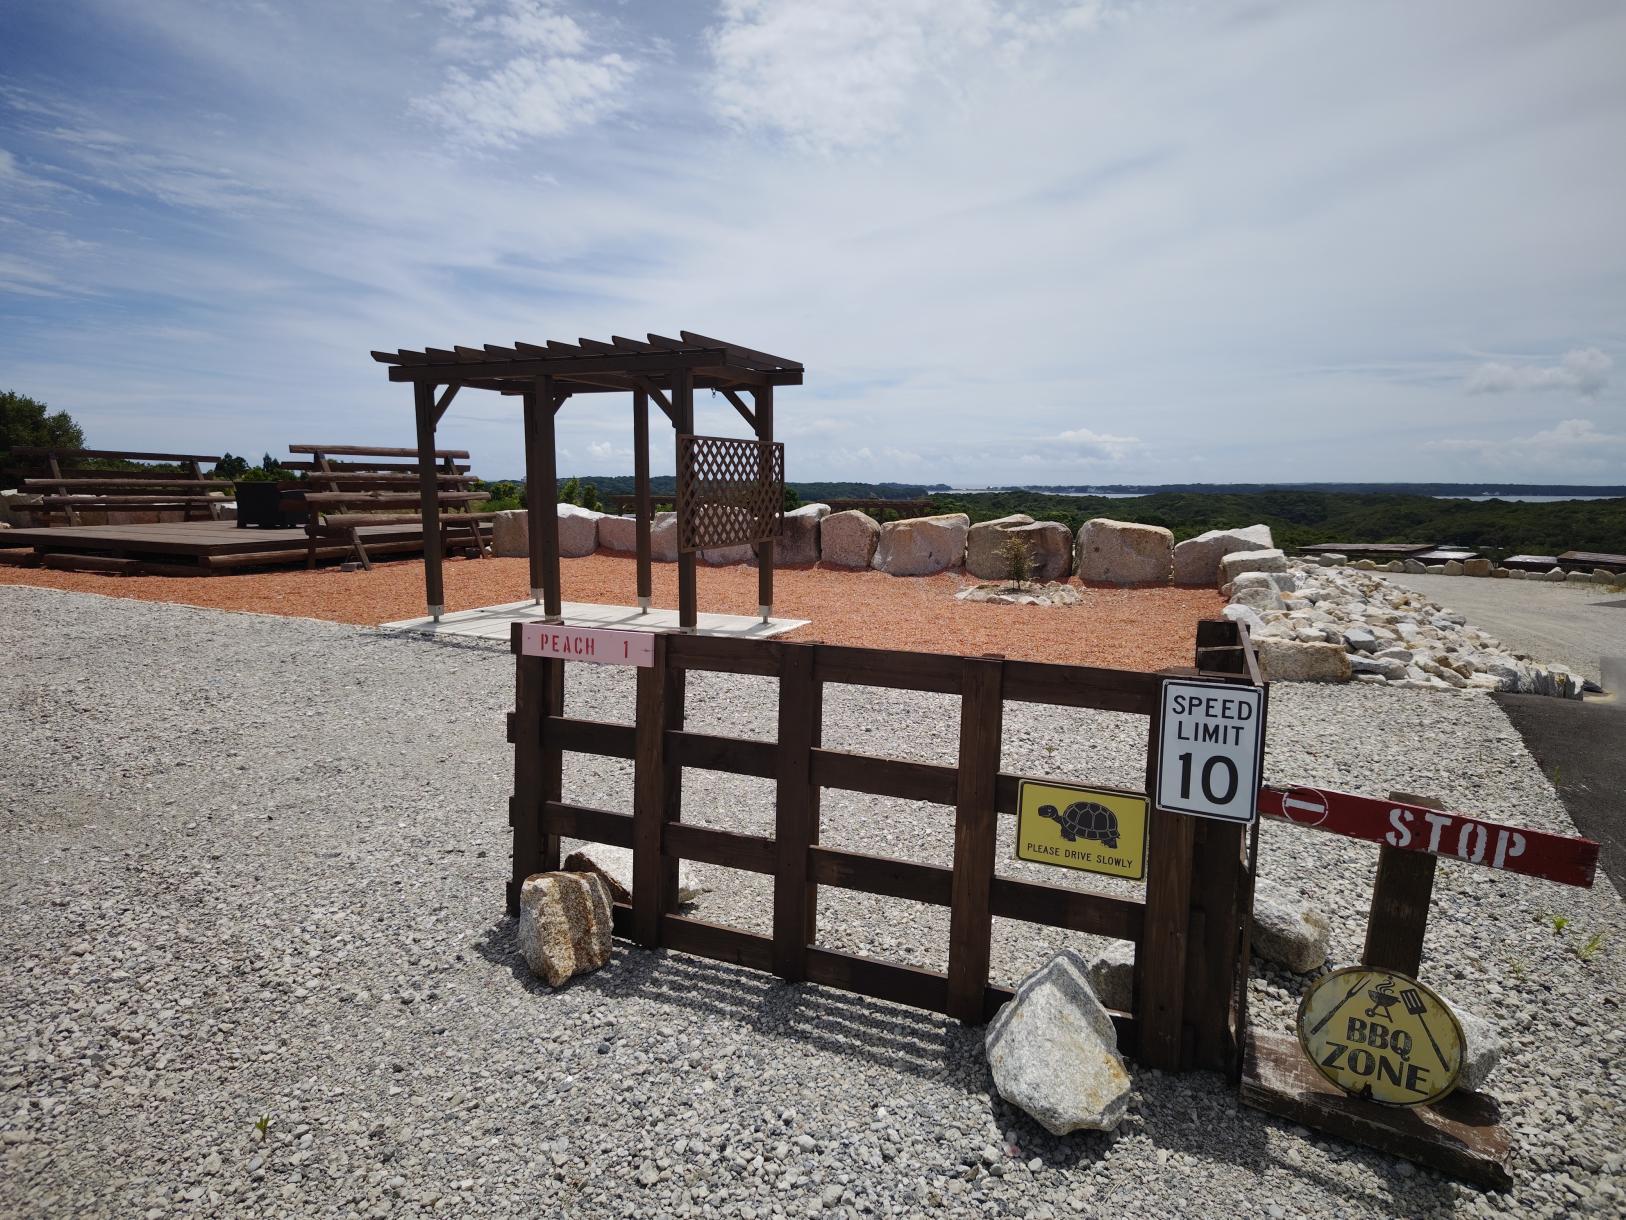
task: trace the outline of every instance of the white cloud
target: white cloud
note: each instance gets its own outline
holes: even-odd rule
[[[1520,391],[1567,391],[1586,397],[1594,397],[1607,386],[1614,359],[1594,347],[1567,351],[1557,365],[1513,364],[1489,361],[1475,369],[1467,378],[1466,389],[1471,394],[1493,394]]]
[[[879,5],[869,0],[723,0],[721,22],[707,33],[715,68],[711,81],[713,103],[720,116],[743,127],[769,129],[819,148],[866,145],[893,134],[908,119],[917,84],[944,84],[949,69],[972,51],[986,47],[995,33],[995,9],[990,0],[889,0]]]
[[[509,0],[482,14],[472,4],[458,3],[450,13],[459,24],[456,32],[440,42],[442,52],[473,62],[471,67],[449,66],[444,86],[432,96],[417,99],[414,108],[479,146],[511,147],[534,138],[556,137],[614,115],[627,105],[626,89],[635,74],[635,64],[619,53],[587,54],[590,41],[581,24],[546,0]]]
[[[1527,436],[1504,438],[1448,438],[1425,443],[1424,449],[1468,456],[1496,471],[1529,470],[1577,473],[1617,474],[1626,464],[1626,434],[1603,432],[1590,419],[1567,419]]]
[[[1086,428],[1065,430],[1053,439],[1070,451],[1069,456],[1076,460],[1121,462],[1133,450],[1142,445],[1141,439],[1133,436],[1098,433]],[[1050,460],[1053,465],[1056,460],[1053,456]]]

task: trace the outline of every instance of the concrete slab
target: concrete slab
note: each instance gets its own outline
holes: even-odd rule
[[[541,621],[544,617],[543,608],[529,600],[444,614],[438,623],[428,616],[382,624],[380,630],[434,637],[475,638],[506,642],[510,637],[512,623]],[[571,626],[678,633],[679,629],[678,611],[654,608],[645,612],[635,607],[566,602],[561,605],[563,624]],[[808,620],[771,618],[765,623],[757,616],[700,613],[697,620],[697,634],[747,639],[771,638],[808,624]]]

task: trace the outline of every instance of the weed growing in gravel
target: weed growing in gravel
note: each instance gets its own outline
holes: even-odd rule
[[[268,1136],[268,1130],[272,1120],[270,1114],[262,1114],[253,1127],[256,1139],[263,1144]]]
[[[1555,934],[1562,935],[1572,921],[1566,916],[1558,914],[1549,914],[1547,918],[1553,927]]]
[[[1605,934],[1601,932],[1592,934],[1582,945],[1572,946],[1572,950],[1577,958],[1583,962],[1589,962],[1602,950],[1605,940]]]

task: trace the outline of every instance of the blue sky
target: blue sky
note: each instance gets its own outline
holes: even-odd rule
[[[1079,3],[1074,0],[807,0],[583,4],[541,1],[14,0],[0,9],[0,383],[72,412],[95,446],[260,453],[298,442],[410,444],[410,395],[368,357],[369,350],[700,330],[804,361],[808,384],[778,397],[791,478],[1049,483],[1268,480],[1626,481],[1626,8],[1617,4]],[[441,432],[494,478],[521,470],[515,404],[471,391],[454,403]],[[599,398],[561,412],[562,472],[630,471],[630,411]],[[700,430],[739,431],[721,400],[701,403]]]

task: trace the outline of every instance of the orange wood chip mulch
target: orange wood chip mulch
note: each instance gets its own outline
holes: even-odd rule
[[[819,566],[776,571],[774,615],[812,621],[787,637],[837,644],[967,654],[1000,653],[1013,658],[1150,670],[1191,663],[1196,620],[1218,615],[1225,603],[1215,590],[1202,588],[1082,586],[1083,604],[1076,607],[1007,606],[954,601],[953,593],[970,580],[958,573],[903,579],[872,571],[848,571]],[[126,576],[0,566],[0,582],[231,610],[288,615],[368,626],[424,614],[422,561],[381,562],[371,571],[342,572],[336,567],[197,577]],[[448,559],[444,568],[448,612],[525,599],[530,582],[524,559]],[[602,553],[561,562],[564,600],[625,605],[636,604],[633,559]],[[702,611],[751,615],[756,611],[757,573],[753,567],[700,567],[699,606]],[[654,601],[657,606],[676,607],[676,565],[654,566]]]

